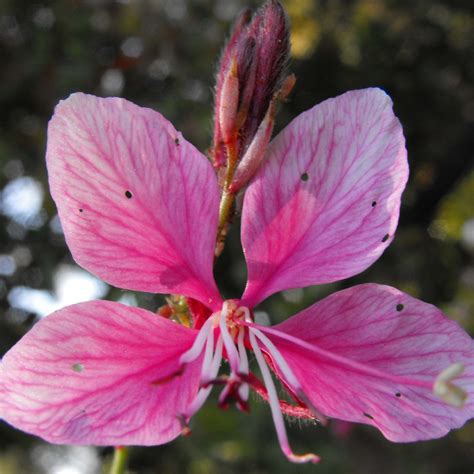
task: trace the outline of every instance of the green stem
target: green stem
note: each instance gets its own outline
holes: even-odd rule
[[[219,209],[219,216],[217,238],[215,256],[219,257],[223,250],[229,222],[232,216],[232,212],[235,199],[235,193],[229,190],[237,164],[238,160],[236,147],[236,143],[235,141],[227,145],[227,153],[228,157],[226,174],[221,199]]]
[[[115,447],[112,465],[110,470],[110,474],[125,474],[127,467],[129,455],[129,448],[121,446],[119,447]]]
[[[223,192],[221,199],[219,213],[219,218],[218,235],[222,234],[227,224],[231,214],[232,208],[235,198],[235,194],[230,192],[226,188]]]

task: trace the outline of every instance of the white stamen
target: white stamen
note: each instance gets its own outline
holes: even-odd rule
[[[301,390],[300,384],[296,377],[293,373],[285,360],[281,354],[270,339],[266,336],[257,328],[253,328],[252,331],[258,339],[260,339],[266,347],[277,364],[289,385],[297,391]]]
[[[238,351],[240,355],[239,373],[248,374],[249,372],[249,365],[245,346],[244,341],[245,331],[244,327],[240,327],[238,337]],[[239,395],[242,399],[242,400],[247,401],[249,396],[249,385],[246,383],[242,383],[238,389]]]
[[[191,348],[182,355],[180,359],[180,364],[183,365],[193,361],[199,357],[202,351],[208,337],[209,333],[212,329],[213,318],[211,316],[204,324],[200,330]]]
[[[368,375],[392,381],[398,384],[405,384],[429,389],[433,387],[429,380],[420,380],[400,375],[393,375],[384,371],[373,368],[365,364],[323,349],[317,345],[270,327],[265,327],[259,326],[261,331],[287,341],[293,344],[297,347],[310,351],[317,356],[333,362],[340,366]],[[250,321],[245,324],[248,328],[257,329],[256,325]]]
[[[227,320],[228,312],[227,303],[224,303],[220,318],[219,325],[225,348],[229,359],[229,363],[231,367],[233,372],[238,372],[239,365],[240,359],[239,354],[236,348],[227,326]]]
[[[241,312],[244,314],[244,321],[248,322],[252,322],[252,318],[251,318],[249,309],[246,307],[240,307],[239,310]]]
[[[202,377],[203,381],[206,381],[205,379],[207,376],[207,381],[211,380],[215,379],[217,377],[221,363],[222,357],[223,345],[223,341],[220,336],[217,341],[213,358],[208,372],[203,372]]]
[[[204,371],[204,366],[201,375],[201,381],[208,382],[216,378],[217,374],[218,374],[222,358],[222,351],[223,345],[221,336],[219,337],[216,346],[215,352],[210,365]],[[194,399],[188,407],[183,415],[185,420],[189,420],[203,405],[207,399],[212,389],[212,385],[200,389]]]
[[[290,461],[300,463],[309,462],[318,463],[320,459],[319,457],[313,454],[295,455],[290,448],[277,393],[271,374],[256,339],[253,328],[249,330],[250,343],[252,347],[264,381],[268,394],[268,401],[271,409],[272,415],[281,449]]]
[[[206,342],[206,347],[202,366],[201,373],[201,380],[202,382],[202,377],[210,371],[211,365],[213,360],[214,346],[214,330],[211,330],[208,335]]]
[[[201,388],[198,393],[191,403],[187,408],[186,412],[183,414],[184,418],[188,421],[203,405],[207,399],[212,389],[212,386],[207,386],[209,387]]]
[[[253,328],[251,330],[260,341],[264,344],[271,356],[278,366],[283,376],[288,384],[295,393],[307,406],[320,423],[327,424],[327,418],[313,405],[304,392],[298,380],[282,355],[270,339],[257,328]]]

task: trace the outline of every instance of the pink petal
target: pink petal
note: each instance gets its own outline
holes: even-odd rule
[[[364,284],[336,293],[273,328],[258,327],[275,345],[296,377],[309,400],[325,415],[348,421],[370,424],[380,429],[389,440],[400,442],[436,438],[445,435],[450,429],[459,427],[474,416],[474,342],[456,323],[447,319],[439,309],[390,287],[371,284]],[[450,406],[432,393],[433,383],[440,372],[457,361],[465,365],[465,372],[452,382],[470,395],[463,408]],[[283,371],[276,369],[284,379]]]
[[[380,89],[367,89],[347,93],[336,98],[325,101],[299,116],[274,139],[269,148],[265,163],[249,186],[245,196],[242,220],[242,239],[248,267],[249,280],[243,299],[246,305],[253,306],[268,296],[283,289],[326,283],[346,278],[361,272],[373,263],[390,243],[397,226],[401,194],[407,181],[408,171],[402,128],[393,113],[391,99]]]
[[[183,294],[197,299],[212,308],[222,306],[212,273],[213,256],[217,226],[219,195],[215,173],[205,157],[183,138],[164,117],[152,110],[139,107],[125,100],[117,98],[99,98],[83,94],[74,94],[58,105],[49,126],[47,158],[51,192],[57,205],[67,242],[76,261],[85,268],[115,286],[140,291]]]
[[[0,416],[15,427],[43,438],[49,442],[67,444],[120,445],[153,445],[165,443],[177,437],[182,432],[178,416],[183,413],[198,391],[202,357],[187,365],[181,375],[172,376],[179,369],[179,357],[192,346],[197,333],[145,310],[105,301],[98,301],[73,305],[56,312],[37,323],[29,333],[5,355],[0,366],[1,395]]]

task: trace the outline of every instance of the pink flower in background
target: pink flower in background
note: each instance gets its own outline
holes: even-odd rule
[[[249,280],[241,300],[222,300],[213,277],[212,267],[218,217],[219,187],[211,164],[158,113],[116,98],[106,100],[78,93],[60,103],[50,124],[47,155],[50,184],[71,253],[80,265],[114,286],[139,291],[180,294],[200,301],[208,318],[190,329],[147,311],[102,300],[66,307],[38,322],[30,332],[4,356],[0,369],[0,416],[10,424],[55,443],[110,445],[158,445],[179,437],[216,383],[224,383],[219,402],[224,407],[233,399],[239,408],[246,409],[250,387],[269,401],[282,451],[294,462],[318,461],[316,454],[294,455],[288,444],[282,413],[325,421],[326,417],[373,425],[392,441],[404,442],[441,437],[474,415],[474,399],[464,397],[474,393],[473,341],[456,323],[446,318],[438,309],[386,285],[366,284],[337,292],[272,328],[253,323],[253,308],[270,295],[286,289],[333,282],[359,274],[378,258],[393,239],[408,171],[402,128],[393,113],[390,98],[378,88],[350,92],[325,102],[300,115],[271,142],[264,163],[248,186],[244,199],[241,234]],[[271,368],[295,401],[293,405],[278,399]],[[251,373],[246,351],[253,351],[263,380]],[[229,376],[218,376],[222,358],[229,362]]]

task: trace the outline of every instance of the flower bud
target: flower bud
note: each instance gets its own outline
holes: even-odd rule
[[[293,73],[285,78],[280,89],[276,92],[271,100],[264,118],[260,124],[252,140],[245,151],[238,164],[234,174],[232,182],[230,186],[230,191],[236,193],[249,181],[256,172],[265,157],[266,149],[270,141],[276,113],[276,99],[283,101],[285,100],[295,85],[296,79]]]
[[[226,100],[220,104],[219,113],[219,126],[224,144],[226,144],[235,139],[234,135],[236,132],[236,123],[239,94],[239,84],[237,74],[237,63],[234,57],[223,81],[222,95]]]
[[[285,71],[289,56],[289,32],[286,14],[277,0],[267,1],[251,18],[248,11],[243,12],[236,22],[230,38],[222,53],[217,75],[216,86],[214,132],[214,142],[212,152],[214,166],[219,169],[226,166],[229,140],[233,140],[232,146],[237,160],[243,157],[253,140],[266,117],[274,114],[272,102],[279,97],[277,93],[282,87],[285,80]],[[268,130],[268,123],[264,128]]]
[[[270,140],[274,122],[275,108],[274,101],[271,101],[266,114],[257,131],[253,139],[237,166],[230,189],[231,192],[236,192],[244,186],[255,173],[263,160],[266,148]]]

